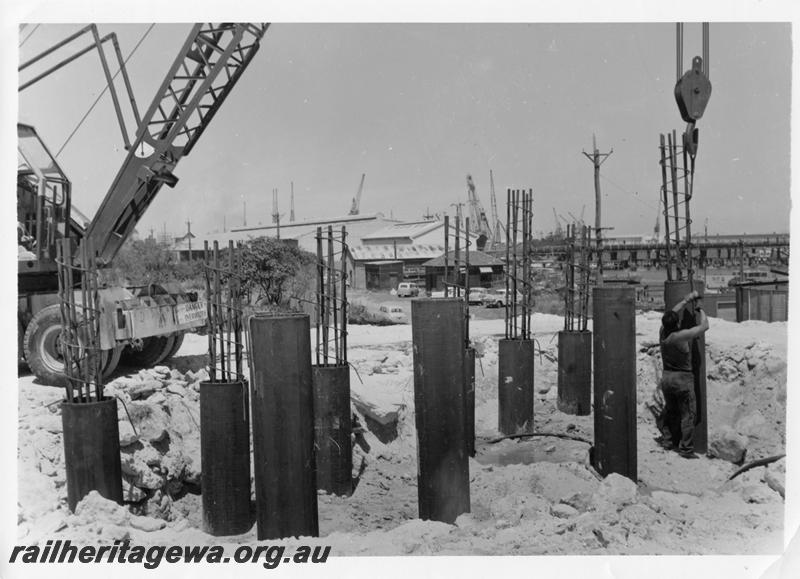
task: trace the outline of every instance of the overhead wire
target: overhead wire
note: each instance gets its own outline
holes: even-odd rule
[[[612,180],[606,176],[601,174],[601,178],[617,188],[621,191],[631,196],[638,201],[648,207],[652,209],[661,209],[650,203],[645,201],[638,196],[638,193],[633,193],[627,190],[617,183]]]
[[[36,24],[29,34],[20,42],[19,47],[21,48],[27,41],[36,31],[40,25],[41,24]]]
[[[73,130],[55,154],[55,158],[58,158],[60,154],[77,132],[103,96],[109,88],[109,84],[106,84],[100,93],[86,112]],[[155,23],[151,23],[137,43],[128,55],[123,61],[123,66],[127,64],[130,59],[136,52],[142,43],[149,34],[155,25]],[[119,68],[112,77],[112,81],[118,76],[122,69],[123,68]]]

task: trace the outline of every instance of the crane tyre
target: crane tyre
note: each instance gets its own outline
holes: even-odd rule
[[[160,364],[167,360],[173,349],[176,339],[176,335],[171,335],[167,337],[160,355],[154,364]]]
[[[41,383],[55,386],[64,387],[68,385],[68,379],[65,373],[65,364],[61,349],[60,338],[62,326],[60,307],[57,303],[44,308],[35,314],[26,328],[23,340],[23,348],[26,361],[31,371]],[[111,358],[113,358],[112,351],[102,351],[101,363],[104,368],[104,377],[106,374],[105,369],[110,367]]]
[[[177,354],[184,341],[185,333],[181,332],[174,335],[174,339],[175,337],[174,343],[170,351],[164,359],[163,361],[169,360]]]
[[[104,360],[102,375],[104,379],[105,379],[112,375],[119,363],[121,358],[123,347],[117,347],[110,350]]]
[[[164,359],[171,349],[174,344],[174,340],[172,336],[151,336],[143,339],[142,349],[138,350],[128,347],[123,353],[123,359],[122,363],[127,366],[133,366],[145,368],[149,368],[158,364]]]
[[[68,380],[64,372],[65,366],[60,344],[60,335],[62,328],[60,309],[59,305],[51,305],[41,310],[34,315],[25,331],[23,345],[25,358],[31,371],[41,383],[50,385],[64,387],[68,384]]]

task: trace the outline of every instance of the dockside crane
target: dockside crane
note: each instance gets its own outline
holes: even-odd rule
[[[500,246],[503,242],[505,234],[504,227],[498,215],[495,189],[492,170],[490,170],[490,199],[492,215],[492,222],[493,226],[492,230],[493,236],[492,234],[491,248],[494,249]]]
[[[485,211],[478,197],[472,177],[468,174],[466,178],[468,190],[468,203],[470,210],[470,221],[473,232],[477,234],[479,238],[483,237],[484,243],[492,238],[492,229],[489,224]],[[484,246],[479,241],[480,247]]]
[[[554,207],[552,208],[554,216],[556,225],[554,232],[554,237],[557,239],[562,239],[564,235],[563,229],[561,225],[561,220]]]
[[[662,204],[659,198],[659,208],[656,216],[654,228],[654,241],[659,243],[660,239],[660,224],[662,216],[661,211],[662,213],[661,206]]]
[[[362,173],[360,182],[356,196],[353,198],[351,208],[348,215],[359,215],[360,209],[360,204],[364,185],[365,177],[365,173]]]

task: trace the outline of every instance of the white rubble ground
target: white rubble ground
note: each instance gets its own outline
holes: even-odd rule
[[[588,463],[588,443],[549,436],[492,442],[497,436],[497,341],[503,332],[503,320],[473,321],[470,334],[480,355],[476,368],[476,430],[479,454],[470,461],[471,510],[452,525],[418,520],[411,326],[349,326],[349,353],[353,410],[365,425],[391,426],[393,440],[365,432],[369,451],[354,447],[354,471],[364,470],[351,498],[319,495],[320,538],[302,542],[330,546],[335,555],[470,554],[476,555],[597,554],[768,554],[782,551],[784,459],[727,480],[739,467],[731,462],[745,454],[745,462],[785,452],[787,329],[784,323],[747,322],[738,324],[713,319],[706,339],[709,440],[714,457],[686,460],[657,446],[653,417],[648,408],[661,369],[656,342],[660,316],[646,312],[636,317],[639,485],[614,473],[602,481]],[[177,358],[165,366],[120,376],[108,385],[105,392],[120,397],[119,418],[126,506],[116,505],[93,492],[72,515],[67,508],[59,403],[64,394],[57,388],[36,384],[30,376],[20,377],[18,541],[33,544],[60,537],[90,543],[128,538],[137,544],[235,544],[256,542],[255,527],[245,535],[221,539],[202,532],[200,485],[199,382],[204,379],[206,338],[189,334]],[[532,323],[540,352],[535,367],[535,431],[566,434],[592,440],[593,417],[566,415],[557,410],[557,332],[564,327],[560,317],[536,313]]]

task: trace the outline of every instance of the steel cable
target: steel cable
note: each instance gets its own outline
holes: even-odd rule
[[[58,158],[60,154],[71,140],[94,109],[109,88],[109,84],[106,84],[100,93],[65,141],[58,150],[55,155],[55,158]],[[123,60],[123,65],[127,65],[129,59],[133,56],[155,25],[156,24],[151,24],[139,40],[127,57]],[[123,68],[119,68],[112,77],[112,81],[117,77]]]

